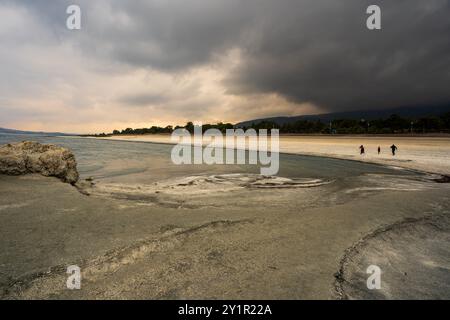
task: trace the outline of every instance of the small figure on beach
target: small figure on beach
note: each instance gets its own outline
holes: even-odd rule
[[[395,156],[396,150],[398,149],[396,145],[395,147],[395,144],[394,144],[390,147],[392,151],[392,155]]]
[[[360,153],[361,155],[365,154],[365,149],[363,145],[362,145],[358,148],[360,149]]]
[[[377,150],[378,152],[378,156],[380,154],[381,150],[380,146],[379,145]]]

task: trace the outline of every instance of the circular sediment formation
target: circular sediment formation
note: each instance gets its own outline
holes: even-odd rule
[[[335,275],[335,292],[338,298],[343,299],[450,299],[450,238],[450,213],[446,212],[438,215],[430,215],[417,219],[407,219],[379,229],[369,234],[347,250],[341,260],[339,270]],[[381,289],[369,289],[367,283],[369,276],[369,266],[377,266],[381,269],[380,281]]]

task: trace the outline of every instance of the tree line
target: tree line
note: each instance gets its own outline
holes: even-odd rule
[[[383,118],[371,120],[337,119],[329,122],[325,122],[320,120],[300,120],[289,123],[281,124],[271,121],[262,121],[242,128],[245,130],[252,128],[256,130],[263,129],[279,129],[281,133],[287,133],[312,134],[316,133],[327,134],[399,134],[412,133],[416,134],[425,133],[450,133],[450,112],[439,116],[429,117],[423,117],[416,119],[402,117],[394,114],[387,118]],[[193,134],[195,125],[190,121],[184,126],[170,126],[162,127],[154,126],[147,128],[140,128],[136,129],[128,128],[121,130],[114,130],[111,134],[104,133],[93,135],[103,137],[114,135],[132,135],[155,134],[169,134],[177,129],[184,128]],[[236,128],[233,124],[220,122],[216,124],[205,124],[201,127],[203,132],[212,128],[217,129],[224,133],[229,129]]]
[[[148,128],[140,128],[136,129],[128,128],[121,130],[115,130],[111,133],[104,133],[92,135],[93,136],[102,137],[106,137],[114,135],[132,135],[155,134],[171,134],[174,130],[179,129],[186,129],[191,133],[195,132],[194,131],[195,126],[192,121],[183,126],[177,126],[173,127],[171,125],[164,127],[153,126]],[[230,123],[224,123],[220,122],[216,124],[202,124],[202,133],[211,128],[217,129],[224,133],[225,133],[227,129],[233,129],[234,125]]]
[[[416,119],[402,117],[398,115],[391,115],[389,118],[369,120],[362,119],[358,120],[350,119],[337,119],[329,122],[325,122],[318,120],[299,120],[294,122],[282,124],[281,125],[271,121],[263,121],[258,123],[254,123],[244,129],[252,128],[257,129],[279,129],[281,133],[298,133],[311,134],[315,133],[330,134],[397,134],[413,133],[415,134],[426,133],[450,133],[450,112],[440,116],[432,117],[424,117]]]

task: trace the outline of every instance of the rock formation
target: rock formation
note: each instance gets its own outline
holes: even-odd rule
[[[78,180],[79,176],[76,167],[77,165],[74,154],[69,150],[55,145],[43,144],[35,142],[24,141],[19,143],[0,146],[0,174],[15,175],[19,175],[31,173],[39,173],[45,176],[52,176],[60,178],[63,181],[74,185]]]

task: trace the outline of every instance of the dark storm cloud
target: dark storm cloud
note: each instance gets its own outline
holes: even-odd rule
[[[132,1],[114,0],[101,0],[93,1],[81,0],[77,2],[81,6],[83,17],[83,29],[79,36],[80,43],[85,51],[91,54],[108,54],[111,59],[137,67],[149,67],[170,72],[174,72],[194,66],[208,63],[213,56],[224,54],[229,48],[239,44],[239,39],[249,23],[255,18],[252,11],[258,7],[254,1],[224,0],[155,0],[136,0]],[[66,0],[57,1],[51,0],[37,0],[26,4],[27,8],[37,13],[59,37],[70,34],[64,27],[66,16],[61,14],[74,1]],[[8,0],[11,4],[15,1]]]
[[[248,48],[249,52],[245,64],[235,72],[227,82],[231,92],[240,93],[274,91],[298,102],[310,101],[329,111],[437,104],[450,103],[450,91],[448,87],[450,80],[450,36],[449,1],[377,1],[382,9],[382,31],[370,31],[365,28],[366,16],[362,14],[371,2],[363,1],[336,2],[321,6],[311,2],[308,10],[298,6],[279,8],[277,13],[267,28],[261,30],[262,35],[258,46]],[[314,3],[326,4],[323,0]]]
[[[450,18],[450,0],[409,0],[383,1],[349,0],[345,1],[325,0],[229,0],[85,1],[77,2],[82,6],[84,21],[78,40],[84,53],[102,60],[108,60],[136,68],[149,68],[171,73],[183,72],[194,66],[206,65],[234,48],[240,49],[242,61],[230,74],[224,82],[228,93],[238,95],[261,93],[277,93],[292,101],[312,103],[327,111],[381,108],[408,105],[429,105],[450,102]],[[38,14],[60,38],[67,31],[57,26],[65,23],[61,11],[73,1],[38,1],[27,2],[27,8]],[[366,7],[371,4],[378,4],[382,10],[382,31],[369,31],[366,27]],[[151,104],[153,97],[143,97],[123,101],[136,105]]]

